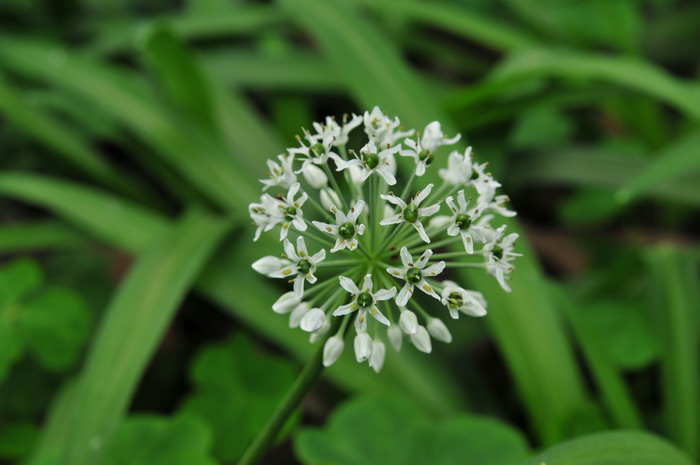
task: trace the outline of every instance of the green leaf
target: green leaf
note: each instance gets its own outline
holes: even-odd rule
[[[700,297],[698,290],[700,279],[696,260],[685,251],[681,250],[670,244],[663,244],[652,249],[648,254],[649,267],[652,274],[656,300],[656,327],[662,341],[661,356],[662,384],[666,425],[671,438],[696,460],[700,455],[700,372],[700,340],[698,304]]]
[[[55,417],[50,417],[49,422],[53,427],[48,429],[37,458],[41,460],[43,454],[58,455],[63,463],[78,465],[93,463],[102,455],[103,448],[93,446],[109,440],[126,409],[142,375],[176,310],[206,261],[229,227],[228,222],[199,210],[190,210],[166,235],[151,238],[151,244],[138,258],[107,309],[73,393],[63,407],[55,411]]]
[[[11,460],[19,460],[25,457],[31,450],[38,436],[38,431],[35,425],[24,421],[10,424],[9,421],[0,426],[0,458]]]
[[[692,465],[692,461],[687,456],[667,442],[651,434],[643,432],[616,431],[591,435],[562,443],[523,463],[521,465],[673,465]]]
[[[555,50],[544,48],[537,48],[515,53],[506,58],[484,83],[489,86],[498,84],[506,88],[514,83],[521,83],[527,78],[539,80],[555,77],[574,79],[578,81],[585,80],[602,80],[641,92],[673,106],[693,120],[700,120],[700,85],[678,79],[649,62],[638,58],[607,56],[588,53]],[[467,89],[464,95],[471,95],[474,89]]]
[[[296,377],[296,370],[293,365],[283,359],[259,353],[250,339],[241,334],[237,334],[228,342],[207,347],[198,354],[192,366],[190,375],[195,386],[194,394],[186,401],[182,408],[186,412],[192,412],[203,418],[208,422],[215,434],[214,450],[217,457],[224,462],[234,462],[242,453],[248,444],[262,428],[286,393]]]
[[[485,417],[457,415],[439,423],[426,415],[412,404],[398,397],[385,398],[375,397],[349,401],[335,410],[327,426],[322,429],[306,429],[299,434],[295,443],[296,454],[306,464],[364,465],[370,463],[379,463],[386,465],[434,464],[439,465],[508,465],[523,459],[528,453],[527,443],[520,433],[506,425]]]
[[[700,132],[693,132],[672,143],[659,153],[656,159],[651,162],[618,190],[617,197],[619,201],[626,202],[638,196],[651,191],[660,184],[668,184],[680,178],[700,174]]]
[[[5,379],[11,367],[21,356],[24,350],[24,344],[22,339],[18,333],[15,326],[3,314],[0,318],[0,383]],[[6,313],[7,309],[3,309],[3,313]]]
[[[88,144],[74,129],[48,114],[30,105],[17,90],[12,87],[0,73],[0,109],[5,117],[13,124],[18,126],[50,149],[48,153],[54,153],[60,156],[76,168],[96,180],[125,193],[139,193],[143,191],[132,180],[128,182],[96,152]]]
[[[68,289],[52,288],[43,291],[29,302],[22,310],[19,323],[26,338],[27,347],[38,359],[45,368],[55,371],[62,371],[69,367],[76,361],[89,334],[92,320],[90,312],[78,295]]]
[[[141,415],[127,418],[118,428],[111,441],[106,445],[102,464],[107,465],[216,465],[217,463],[211,456],[212,433],[204,422],[194,417],[182,416],[171,419],[152,416]]]
[[[83,244],[85,239],[83,235],[61,222],[53,220],[42,220],[29,223],[5,224],[0,228],[0,253],[7,252],[19,252],[28,250],[33,251],[47,249],[68,249],[76,247]]]
[[[636,370],[643,369],[657,359],[659,352],[659,346],[650,317],[643,306],[622,300],[604,300],[589,302],[582,310],[580,315],[581,323],[586,325],[588,331],[596,333],[601,346],[606,352],[610,360],[620,368],[624,370]]]
[[[555,108],[550,106],[540,106],[528,111],[519,118],[514,129],[510,136],[511,142],[516,148],[543,148],[550,147],[562,144],[570,139],[574,129],[570,121],[559,111]]]
[[[0,268],[0,304],[18,303],[23,298],[40,287],[43,281],[43,274],[38,264],[31,259],[25,258],[16,260],[8,265]]]

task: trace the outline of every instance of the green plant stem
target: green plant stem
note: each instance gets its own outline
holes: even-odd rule
[[[323,371],[322,358],[326,338],[324,338],[313,357],[308,361],[283,400],[261,431],[246,450],[237,465],[253,465],[257,463],[273,442],[286,421],[315,385]],[[327,334],[335,334],[333,330]]]

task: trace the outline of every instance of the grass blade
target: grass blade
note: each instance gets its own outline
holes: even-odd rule
[[[46,220],[20,224],[6,224],[0,227],[0,253],[32,252],[44,249],[58,249],[75,248],[85,243],[85,237],[81,234],[61,222],[53,220]]]
[[[227,222],[198,210],[191,210],[164,236],[154,237],[151,246],[141,254],[111,302],[93,342],[84,367],[78,379],[70,407],[62,410],[61,414],[69,416],[71,428],[65,429],[60,437],[52,436],[51,441],[43,443],[41,451],[50,451],[51,457],[60,458],[60,462],[76,465],[98,463],[102,449],[100,445],[107,441],[124,414],[141,376],[158,345],[179,304],[186,294],[201,269],[229,227]],[[51,419],[52,423],[61,423],[59,419]]]
[[[697,309],[700,298],[697,291],[700,280],[697,271],[697,262],[685,253],[671,245],[660,245],[649,252],[649,264],[657,287],[658,297],[657,325],[659,329],[662,342],[662,370],[664,403],[667,426],[670,437],[693,457],[697,459],[700,455],[700,374],[700,314]]]
[[[676,141],[662,151],[654,161],[650,162],[648,167],[634,177],[617,192],[617,196],[620,202],[627,202],[661,184],[669,184],[677,178],[687,175],[700,172],[700,132],[694,132]]]

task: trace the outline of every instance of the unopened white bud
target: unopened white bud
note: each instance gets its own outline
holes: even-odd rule
[[[411,341],[417,349],[425,353],[429,353],[432,351],[432,347],[429,333],[424,326],[419,326],[416,334],[410,336]]]
[[[314,343],[321,339],[331,328],[331,323],[330,316],[326,315],[324,322],[320,329],[316,330],[311,334],[309,339],[311,343]]]
[[[407,310],[402,310],[399,321],[399,325],[401,329],[405,334],[409,335],[413,335],[417,332],[419,327],[417,318],[415,314],[411,311]]]
[[[377,373],[379,373],[384,363],[386,348],[385,344],[377,339],[373,341],[372,348],[372,352],[369,361],[369,366]]]
[[[344,342],[338,335],[334,335],[327,340],[324,346],[323,359],[323,364],[325,367],[329,367],[338,360],[344,349]]]
[[[268,275],[281,269],[285,266],[291,262],[277,257],[271,256],[266,256],[259,259],[252,264],[252,268],[257,272],[264,275]]]
[[[442,228],[447,226],[452,223],[452,219],[450,216],[443,215],[439,216],[436,216],[430,219],[428,226],[430,228]]]
[[[340,197],[338,195],[335,191],[329,188],[323,188],[320,193],[320,201],[322,205],[325,209],[330,210],[332,205],[341,205]]]
[[[354,184],[359,185],[363,184],[362,177],[362,170],[359,166],[355,165],[353,165],[348,168],[350,175],[351,180]]]
[[[316,189],[320,189],[326,186],[328,181],[327,175],[320,168],[313,164],[308,163],[302,170],[303,175],[306,180],[312,187]]]
[[[430,335],[436,339],[443,342],[448,343],[452,342],[452,336],[445,324],[444,325],[443,321],[437,318],[432,318],[428,323],[427,328]]]
[[[296,297],[294,292],[291,291],[284,294],[273,304],[272,308],[275,313],[281,314],[285,314],[290,312],[296,308],[302,301]]]
[[[363,362],[369,358],[371,354],[372,350],[372,340],[370,336],[365,332],[364,332],[357,335],[354,340],[354,348],[357,362]]]
[[[319,330],[323,326],[325,319],[325,313],[321,309],[317,308],[313,308],[305,314],[301,320],[300,325],[301,329],[308,332],[313,332]]]
[[[302,319],[306,314],[309,310],[310,307],[308,303],[303,302],[293,310],[290,315],[289,324],[290,328],[298,328]]]
[[[398,326],[393,325],[387,329],[387,335],[390,342],[397,352],[400,351],[402,345],[403,335],[401,331]]]
[[[393,208],[387,203],[384,206],[384,213],[383,218],[387,218],[393,216],[394,214],[395,213]]]

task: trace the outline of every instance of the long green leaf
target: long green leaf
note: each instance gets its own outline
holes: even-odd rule
[[[597,149],[575,148],[556,152],[546,152],[518,157],[514,162],[510,170],[513,181],[520,183],[530,182],[604,187],[617,190],[648,170],[651,162],[646,158],[623,156],[608,149]],[[695,205],[700,205],[700,186],[691,179],[671,182],[662,182],[650,188],[645,194],[656,198]]]
[[[125,193],[141,195],[142,191],[135,183],[129,183],[111,166],[98,154],[71,128],[57,119],[30,105],[22,95],[0,74],[0,112],[10,121],[48,147],[50,152],[62,156],[64,160],[77,169],[96,180]]]
[[[510,55],[487,79],[486,83],[490,85],[497,83],[507,88],[508,84],[518,83],[527,78],[538,80],[554,77],[570,78],[577,80],[602,80],[638,91],[672,105],[692,119],[700,121],[700,85],[683,81],[670,75],[651,63],[638,58],[599,55],[587,53],[554,50],[543,48],[527,50]],[[470,95],[471,90],[467,90],[465,95]]]
[[[658,154],[657,158],[621,188],[617,193],[618,199],[622,202],[627,202],[633,198],[651,190],[660,184],[669,184],[677,178],[694,174],[700,174],[700,132],[694,132],[673,143]]]
[[[130,76],[85,58],[71,54],[53,45],[4,37],[0,42],[0,56],[3,65],[65,89],[92,103],[102,111],[107,113],[152,145],[158,155],[219,206],[234,211],[240,210],[240,199],[252,199],[256,194],[231,157],[227,156],[225,147],[192,124],[187,124],[171,114]],[[52,66],[46,67],[44,63],[46,58],[59,54],[61,59],[52,61]]]
[[[662,342],[662,367],[663,393],[667,427],[671,438],[692,456],[697,459],[700,455],[700,317],[698,304],[700,297],[698,290],[700,279],[697,270],[697,261],[672,245],[661,245],[649,251],[649,264],[658,292],[657,324]]]
[[[203,266],[229,227],[227,222],[198,210],[191,210],[165,235],[151,238],[151,245],[140,256],[111,302],[94,340],[84,367],[78,379],[70,406],[60,413],[68,418],[52,421],[71,425],[58,437],[53,435],[48,442],[44,442],[41,450],[64,463],[76,465],[98,463],[103,449],[101,445],[108,441],[125,412],[142,375],[159,344],[175,312]]]
[[[30,223],[12,224],[4,224],[0,229],[0,253],[15,253],[25,251],[34,251],[43,249],[70,248],[74,248],[84,243],[85,237],[73,229],[58,221],[52,220],[45,220]]]
[[[575,360],[557,319],[532,251],[523,245],[527,257],[520,261],[513,282],[514,292],[505,296],[490,277],[473,276],[473,282],[479,290],[484,292],[492,310],[487,320],[499,346],[506,358],[518,388],[540,437],[547,442],[557,440],[559,428],[584,404],[585,395],[581,378],[576,368]],[[431,120],[440,120],[447,133],[454,133],[455,127],[436,104],[429,92],[402,60],[397,50],[368,22],[361,20],[356,11],[344,3],[319,0],[281,0],[282,4],[316,41],[339,75],[345,78],[347,87],[359,104],[368,107],[378,104],[391,113],[399,115],[407,126],[420,128]],[[511,229],[519,232],[517,224],[512,222]]]
[[[667,442],[651,434],[643,432],[616,431],[596,434],[576,439],[560,444],[525,462],[520,465],[687,465],[693,465],[691,459]]]

